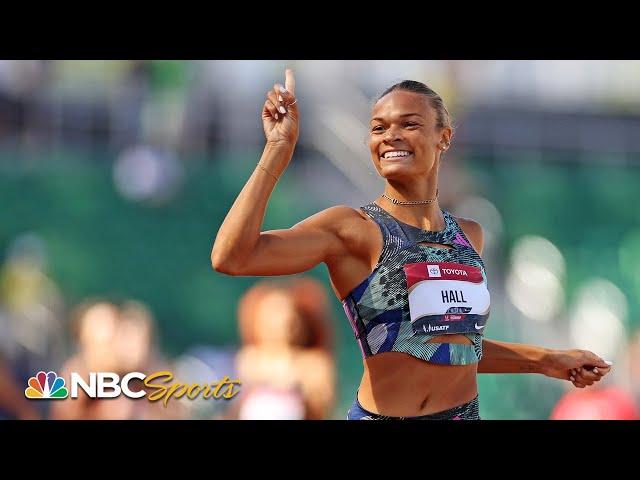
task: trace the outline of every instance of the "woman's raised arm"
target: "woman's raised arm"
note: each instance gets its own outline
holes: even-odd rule
[[[232,275],[260,276],[293,274],[303,272],[322,262],[331,255],[339,254],[342,247],[339,229],[342,210],[350,207],[332,207],[308,218],[289,229],[261,232],[268,200],[279,178],[287,167],[293,155],[299,132],[299,113],[295,93],[295,81],[292,70],[287,69],[285,87],[276,83],[273,89],[269,91],[262,112],[266,143],[261,159],[226,216],[217,234],[211,253],[212,266],[216,271]]]

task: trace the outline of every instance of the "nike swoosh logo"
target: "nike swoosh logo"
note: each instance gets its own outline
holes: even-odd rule
[[[476,322],[474,325],[476,330],[479,330],[485,327],[487,325],[479,326],[478,326]]]

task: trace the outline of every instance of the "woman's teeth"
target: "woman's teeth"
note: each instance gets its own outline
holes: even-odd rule
[[[383,158],[388,158],[405,157],[409,156],[412,152],[404,151],[392,151],[390,152],[386,152],[383,156]]]

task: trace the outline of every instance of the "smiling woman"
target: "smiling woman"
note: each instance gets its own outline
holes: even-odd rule
[[[455,217],[438,205],[438,170],[444,152],[449,148],[453,133],[450,115],[440,97],[423,83],[408,80],[392,86],[384,92],[373,106],[369,142],[372,161],[379,175],[385,179],[384,192],[372,202],[357,209],[342,205],[327,208],[288,229],[261,231],[269,196],[292,157],[298,137],[299,113],[293,72],[287,69],[285,86],[278,84],[268,91],[262,114],[266,143],[263,155],[221,225],[210,256],[214,270],[231,275],[286,275],[304,272],[323,262],[327,266],[335,296],[341,301],[363,356],[364,372],[356,398],[348,414],[348,419],[480,419],[476,373],[539,373],[573,382],[578,388],[593,384],[609,371],[610,365],[593,353],[580,350],[559,351],[534,346],[483,340],[483,331],[489,316],[490,298],[487,276],[482,258],[483,230],[474,220]]]
[[[451,122],[451,118],[441,98],[432,90],[420,82],[406,80],[394,85],[384,92],[374,107],[370,124],[371,135],[369,144],[374,165],[380,175],[389,181],[426,172],[436,175],[441,154],[449,148],[453,132]],[[435,197],[437,189],[437,182],[428,182],[433,192],[427,192]],[[391,189],[397,196],[402,193]]]

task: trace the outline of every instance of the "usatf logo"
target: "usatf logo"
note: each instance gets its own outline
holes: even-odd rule
[[[68,397],[68,391],[65,385],[65,380],[52,371],[46,373],[43,371],[39,371],[36,376],[30,378],[28,382],[28,386],[25,390],[25,397],[32,399],[63,399]]]
[[[445,325],[439,326],[437,325],[433,326],[430,324],[428,325],[423,325],[423,330],[426,334],[427,333],[434,331],[445,331],[449,329],[449,325]]]
[[[427,269],[429,277],[441,277],[440,267],[437,265],[427,265]]]

